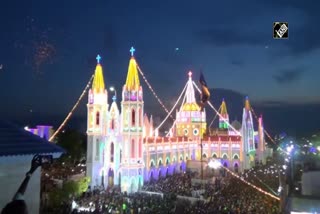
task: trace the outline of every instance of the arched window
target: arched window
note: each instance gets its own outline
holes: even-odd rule
[[[113,118],[111,121],[111,129],[114,130],[114,127],[115,123],[114,125],[115,122]]]
[[[136,119],[135,121],[136,118],[134,117],[136,116],[135,111],[133,108],[131,113],[132,115],[131,114],[132,118],[131,117],[132,124],[131,122],[132,126],[135,126]]]
[[[143,109],[139,108],[139,119],[138,117],[139,123],[139,127],[143,126],[142,125],[142,121],[143,119],[142,114],[142,110]]]
[[[132,139],[131,146],[131,158],[135,158],[135,144],[134,139]]]
[[[112,141],[110,151],[110,162],[114,162],[114,144]]]
[[[167,165],[171,164],[169,163],[169,159],[167,157],[166,161],[166,165]]]
[[[100,112],[97,112],[96,115],[96,125],[99,125],[100,123]]]
[[[139,139],[139,157],[142,157],[142,139]]]

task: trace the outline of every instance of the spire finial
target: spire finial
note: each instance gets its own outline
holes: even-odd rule
[[[192,76],[192,71],[189,71],[188,74],[188,75],[191,80]]]
[[[135,50],[133,46],[132,46],[130,50],[132,58],[134,55]]]
[[[96,58],[97,62],[97,64],[99,64],[101,59],[101,56],[98,54]]]

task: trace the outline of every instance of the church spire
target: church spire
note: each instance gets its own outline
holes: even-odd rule
[[[224,99],[225,98],[223,98],[220,109],[220,113],[221,115],[225,115],[229,113],[227,113],[227,108],[226,103]]]
[[[192,73],[190,70],[188,73],[189,79],[187,84],[186,95],[186,103],[196,103],[195,94],[194,88],[193,85],[192,77]]]
[[[248,96],[246,96],[245,103],[245,109],[248,111],[252,110],[251,109],[251,107]]]
[[[138,72],[137,64],[135,59],[134,56],[135,49],[132,46],[130,50],[131,54],[131,58],[129,64],[128,70],[127,77],[125,85],[125,89],[128,91],[138,91],[140,87],[140,82]]]
[[[97,58],[97,64],[95,70],[94,78],[92,86],[92,90],[97,93],[102,92],[105,90],[105,87],[103,73],[102,67],[100,63],[101,57],[100,55],[97,55],[96,60]]]
[[[219,124],[219,128],[222,129],[228,129],[229,117],[227,112],[227,108],[225,100],[223,99],[220,107],[220,111]]]

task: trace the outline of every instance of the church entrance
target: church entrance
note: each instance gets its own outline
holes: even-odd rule
[[[237,174],[239,170],[239,168],[238,163],[235,163],[234,168],[234,170]]]
[[[104,168],[101,173],[101,186],[104,187],[104,185],[105,173]]]
[[[108,186],[111,187],[114,185],[114,173],[113,169],[109,168],[108,175]]]

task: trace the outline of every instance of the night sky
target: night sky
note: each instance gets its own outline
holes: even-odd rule
[[[249,95],[254,107],[267,116],[266,120],[270,129],[276,124],[282,124],[279,129],[291,129],[295,131],[308,128],[313,131],[319,129],[320,89],[319,55],[320,51],[319,2],[315,0],[302,1],[298,0],[221,1],[205,0],[197,1],[193,0],[175,1],[170,0],[154,1],[146,0],[132,1],[86,0],[70,1],[25,1],[11,0],[0,4],[0,97],[1,101],[0,112],[1,117],[17,120],[40,120],[41,116],[50,116],[52,120],[46,119],[46,123],[53,124],[60,122],[73,106],[93,72],[95,67],[97,54],[102,55],[102,62],[107,87],[115,86],[119,94],[125,81],[130,55],[129,48],[134,45],[136,51],[135,56],[141,68],[157,92],[170,108],[180,93],[187,79],[187,71],[192,70],[196,80],[202,68],[210,88],[226,89],[244,95]],[[289,39],[273,39],[272,25],[276,21],[289,22]],[[159,112],[159,106],[144,83],[146,112]],[[85,116],[87,96],[74,117]],[[214,89],[211,98],[215,99]]]

